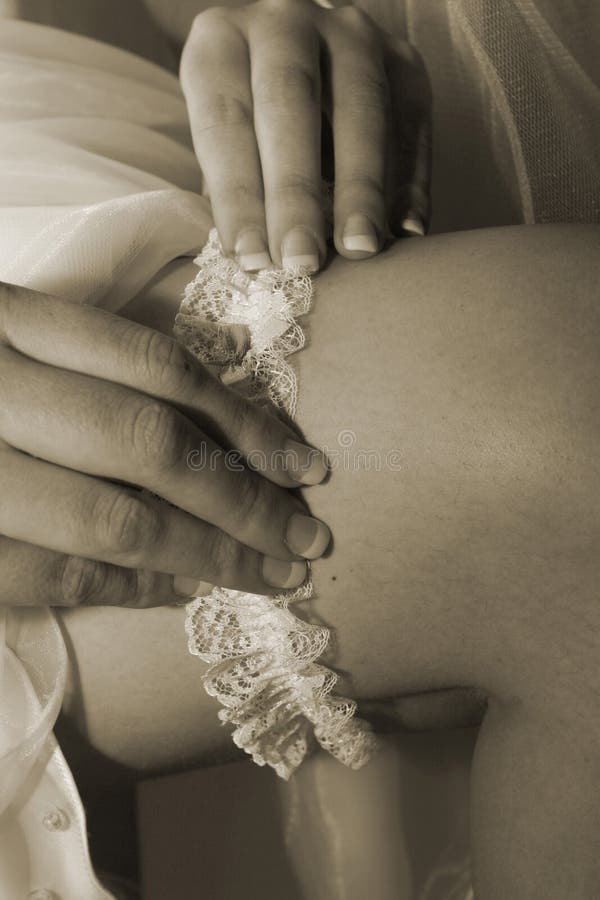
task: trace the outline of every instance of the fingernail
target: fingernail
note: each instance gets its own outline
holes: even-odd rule
[[[294,513],[288,521],[286,533],[286,542],[289,549],[296,554],[312,560],[321,557],[329,545],[331,538],[331,532],[325,523],[313,517],[299,513]]]
[[[404,233],[410,236],[425,236],[426,232],[424,223],[421,217],[415,212],[411,211],[401,222],[400,227]]]
[[[326,459],[323,453],[317,449],[293,440],[287,440],[284,447],[287,472],[299,482],[306,485],[315,485],[323,481],[328,471]]]
[[[352,214],[348,219],[344,228],[342,239],[343,247],[349,251],[357,251],[369,253],[376,253],[379,248],[377,233],[372,222],[364,214]]]
[[[235,252],[237,256],[240,267],[246,271],[257,271],[272,266],[272,261],[263,236],[261,232],[256,230],[250,230],[244,232],[239,236],[235,246]]]
[[[298,228],[289,232],[284,238],[282,244],[282,261],[284,268],[291,268],[300,267],[308,269],[310,273],[314,273],[318,271],[319,267],[319,249],[314,237],[305,230]]]
[[[204,596],[211,592],[213,588],[212,584],[201,581],[200,580],[182,576],[175,576],[173,579],[173,587],[174,591],[178,596],[190,598],[195,597]]]
[[[298,587],[306,579],[307,573],[307,566],[305,562],[301,561],[285,561],[265,556],[263,562],[263,578],[270,585],[274,587],[286,589]]]

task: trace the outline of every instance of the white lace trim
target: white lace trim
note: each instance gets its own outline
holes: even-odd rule
[[[331,694],[338,676],[316,662],[329,644],[329,629],[303,621],[290,612],[289,604],[313,596],[311,580],[296,591],[271,598],[216,587],[209,596],[196,598],[187,605],[186,625],[189,651],[211,665],[203,677],[205,690],[221,702],[220,721],[236,725],[232,740],[260,765],[270,765],[286,780],[316,743],[348,766],[357,769],[366,763],[378,744],[368,724],[355,717],[356,702]],[[237,384],[237,389],[260,402],[270,401],[290,415],[295,413],[297,394],[296,376],[285,357],[304,346],[304,335],[295,318],[308,312],[313,294],[312,282],[303,270],[264,270],[252,276],[223,255],[215,229],[195,262],[200,268],[193,282],[188,285],[175,324],[175,336],[204,363],[219,365],[222,381]]]
[[[254,399],[272,402],[291,416],[295,414],[297,397],[296,376],[285,358],[305,346],[304,333],[295,318],[309,312],[313,293],[312,281],[302,270],[269,269],[252,276],[240,269],[235,261],[223,255],[216,231],[213,229],[203,250],[194,261],[200,268],[196,277],[186,288],[183,301],[175,322],[175,336],[203,362],[222,367],[220,377],[226,384],[240,383],[240,390]]]

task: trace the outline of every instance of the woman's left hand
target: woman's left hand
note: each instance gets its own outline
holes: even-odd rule
[[[418,54],[408,44],[388,39],[364,12],[354,6],[326,10],[310,0],[262,0],[240,8],[213,7],[196,16],[183,51],[180,72],[189,112],[194,145],[204,175],[216,223],[225,251],[238,256],[241,266],[251,271],[271,264],[301,264],[316,272],[326,259],[326,234],[322,179],[334,181],[334,242],[338,253],[357,260],[376,254],[390,234],[425,233],[429,216],[430,139],[428,80]]]

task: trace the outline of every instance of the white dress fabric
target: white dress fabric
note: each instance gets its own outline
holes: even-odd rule
[[[115,48],[44,26],[4,20],[0,32],[0,279],[117,311],[175,256],[195,256],[207,240],[211,221],[189,135],[185,105],[175,76],[145,60]],[[600,180],[598,158],[600,120],[599,55],[589,50],[600,30],[600,8],[581,0],[493,0],[408,0],[400,17],[395,6],[373,2],[367,5],[379,20],[416,42],[430,69],[436,102],[434,121],[434,229],[439,231],[525,221],[600,221]],[[31,896],[35,900],[106,900],[108,896],[92,874],[87,852],[83,811],[67,768],[51,733],[65,690],[66,653],[60,632],[50,612],[16,609],[3,615],[0,636],[0,864],[0,900]],[[434,885],[428,888],[428,898],[443,896]]]
[[[40,609],[19,620],[12,617],[8,624],[12,634],[6,636],[4,616],[0,628],[0,639],[4,647],[1,658],[0,685],[1,698],[0,727],[0,896],[3,900],[56,900],[79,897],[83,900],[107,900],[111,897],[98,882],[90,863],[85,826],[85,817],[76,787],[66,762],[51,732],[52,725],[61,705],[67,665],[65,647],[57,624],[46,610]]]
[[[207,201],[200,196],[201,180],[188,132],[185,105],[175,77],[151,63],[110,46],[42,26],[14,21],[1,21],[0,44],[0,279],[115,310],[129,300],[167,263],[177,256],[195,255],[205,241],[211,224]],[[95,878],[88,855],[84,813],[72,778],[51,731],[63,701],[67,663],[66,649],[59,627],[49,610],[14,609],[0,615],[0,900],[107,900],[111,896]]]

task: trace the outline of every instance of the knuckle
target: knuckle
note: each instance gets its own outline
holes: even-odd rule
[[[234,442],[237,447],[251,448],[251,456],[260,458],[264,455],[263,448],[268,437],[266,434],[265,417],[260,407],[232,390],[228,390],[223,399],[222,407],[224,416],[228,424],[229,431],[235,435]]]
[[[311,0],[262,0],[262,2],[255,4],[259,7],[263,7],[267,15],[276,16],[276,21],[286,21],[292,29],[298,25],[305,28],[314,22],[320,11],[319,7]]]
[[[141,569],[131,571],[132,579],[132,588],[127,597],[125,605],[130,608],[143,609],[153,608],[161,604],[161,599],[164,603],[164,596],[166,592],[163,584],[164,580],[159,573]]]
[[[389,106],[389,87],[385,72],[382,67],[374,66],[361,72],[360,76],[353,81],[349,95],[353,109],[359,113],[365,113],[371,116],[375,113],[380,115],[386,112]]]
[[[172,338],[159,332],[144,329],[140,334],[139,344],[135,355],[137,365],[140,369],[143,380],[151,383],[154,392],[158,391],[170,397],[177,397],[184,393],[191,376],[192,366],[188,355],[183,347]]]
[[[117,491],[99,500],[94,511],[95,536],[103,553],[109,554],[112,558],[125,556],[131,561],[140,558],[151,550],[160,540],[161,524],[158,512],[138,496],[122,491]]]
[[[231,12],[229,8],[222,6],[215,6],[205,9],[197,14],[194,19],[190,31],[190,37],[195,37],[199,35],[204,36],[206,31],[210,31],[215,28],[222,28],[224,25],[231,26]]]
[[[310,201],[320,209],[321,207],[323,198],[321,185],[309,176],[301,172],[283,172],[278,178],[272,187],[271,191],[273,199],[278,200],[284,200],[288,203],[296,203],[299,197],[304,205],[308,199]]]
[[[234,177],[226,180],[209,191],[211,200],[222,209],[228,211],[233,219],[237,219],[243,210],[247,215],[248,211],[259,208],[264,201],[262,187],[256,183],[241,181]]]
[[[381,178],[376,175],[363,172],[353,172],[352,174],[341,178],[336,182],[336,189],[338,193],[338,203],[340,198],[347,200],[359,196],[364,200],[370,197],[375,201],[375,205],[378,206],[383,192],[383,182]]]
[[[205,93],[201,101],[202,121],[199,131],[204,132],[216,129],[224,130],[232,127],[245,126],[251,126],[253,121],[252,111],[247,102],[237,96],[221,91]]]
[[[238,26],[238,10],[222,7],[210,7],[196,14],[191,26],[180,57],[179,72],[184,92],[189,89],[197,93],[203,82],[214,81],[221,67],[227,60],[227,50],[231,45],[232,40],[239,42],[240,46],[245,43],[243,35]]]
[[[375,25],[371,18],[362,8],[353,5],[349,5],[336,10],[336,14],[344,23],[346,27],[362,36],[373,36],[377,30]]]
[[[67,556],[62,560],[58,580],[57,603],[61,606],[73,607],[98,604],[102,602],[103,588],[106,582],[106,567],[102,564],[90,559],[74,556]]]
[[[224,34],[224,29],[231,31],[234,27],[231,12],[228,8],[215,6],[201,11],[196,15],[189,30],[187,39],[182,51],[180,66],[180,75],[185,75],[190,69],[202,64],[205,46],[218,47],[218,38]]]
[[[227,394],[229,415],[239,444],[252,443],[249,439],[257,437],[256,432],[256,423],[260,414],[257,409],[250,401],[231,390]]]
[[[168,473],[181,463],[185,453],[184,420],[175,410],[159,402],[149,401],[138,407],[130,417],[128,429],[136,463],[147,473],[157,476]]]
[[[235,505],[231,511],[231,517],[233,524],[236,529],[246,529],[250,521],[256,517],[256,513],[262,507],[263,493],[263,483],[260,477],[251,472],[244,472],[240,477],[238,489],[235,496]]]
[[[244,547],[228,535],[220,531],[215,530],[214,534],[205,547],[207,569],[210,573],[212,579],[220,583],[233,584],[237,582],[244,563]]]
[[[297,111],[299,107],[314,106],[320,102],[320,82],[317,72],[305,67],[295,64],[281,64],[271,67],[261,83],[257,85],[254,91],[255,104],[273,110],[280,110],[284,112]]]

